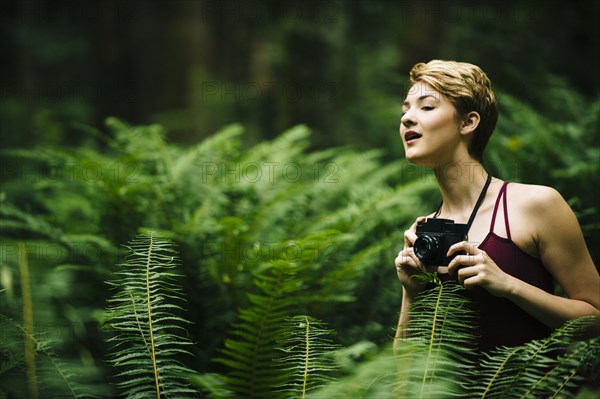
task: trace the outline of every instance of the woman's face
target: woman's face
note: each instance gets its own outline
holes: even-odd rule
[[[463,142],[460,132],[457,117],[456,108],[438,92],[429,85],[423,82],[417,82],[409,91],[403,104],[401,121],[399,130],[403,143],[407,160],[419,164],[430,167],[436,167],[456,159],[456,152]]]

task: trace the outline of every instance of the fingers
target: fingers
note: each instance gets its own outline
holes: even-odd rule
[[[480,285],[486,278],[486,270],[487,252],[480,250],[475,244],[463,241],[451,246],[448,251],[448,257],[457,253],[448,265],[448,273],[452,274],[456,273],[458,282],[466,287]]]
[[[403,250],[399,252],[395,260],[395,264],[398,275],[404,286],[411,276],[420,272],[424,272],[426,269],[425,265],[418,259],[414,252],[413,246],[418,237],[416,231],[418,223],[426,220],[426,216],[418,216],[409,229],[404,232],[404,246]]]
[[[479,284],[484,277],[483,273],[483,267],[480,265],[476,265],[478,266],[463,267],[458,270],[457,275],[457,279],[459,283],[466,287],[474,286]]]
[[[414,242],[417,238],[416,232],[416,228],[418,223],[426,220],[426,217],[422,216],[418,216],[415,221],[408,230],[405,231],[404,236],[404,240],[405,248],[408,247],[412,247],[414,244]]]
[[[416,256],[412,247],[408,247],[399,252],[399,253],[395,260],[395,264],[398,271],[406,271],[406,269],[414,269],[414,271],[423,271],[424,269],[423,265],[419,259]]]
[[[479,255],[464,254],[466,255],[457,255],[452,259],[448,265],[448,272],[453,273],[459,268],[467,266],[473,266],[479,262]]]
[[[481,252],[477,247],[475,244],[467,242],[468,241],[462,241],[460,242],[455,244],[451,246],[450,247],[448,251],[447,256],[451,256],[457,252],[462,251],[463,251],[467,254],[476,254],[480,252]]]
[[[419,222],[425,221],[427,218],[424,216],[419,216],[418,218],[417,216],[415,223],[413,224],[415,227],[416,229],[416,224]]]
[[[410,230],[406,230],[404,234],[404,238],[405,248],[411,247],[412,248],[416,239],[417,239],[417,235],[414,232]]]
[[[460,267],[472,266],[481,263],[485,260],[485,253],[473,244],[465,241],[463,241],[451,246],[448,251],[448,256],[452,256],[455,255],[448,265],[448,272],[453,273]],[[454,254],[462,252],[461,254],[456,255]]]

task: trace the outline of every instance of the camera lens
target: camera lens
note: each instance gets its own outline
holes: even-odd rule
[[[422,261],[426,263],[434,260],[437,258],[437,254],[439,247],[439,243],[436,237],[426,235],[418,237],[415,243],[413,248],[416,256]]]

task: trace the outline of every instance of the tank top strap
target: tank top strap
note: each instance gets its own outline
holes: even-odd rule
[[[504,214],[505,226],[508,240],[511,240],[510,227],[509,229],[508,214],[507,206],[506,191],[508,183],[509,182],[505,182],[501,188],[496,200],[492,216],[490,227],[490,232],[494,232],[495,221],[501,197],[502,197],[503,201]]]
[[[505,226],[507,237],[508,239],[512,241],[510,230],[508,217],[507,198],[507,190],[508,182],[505,182],[503,188],[504,188],[503,195],[503,202],[504,214]]]

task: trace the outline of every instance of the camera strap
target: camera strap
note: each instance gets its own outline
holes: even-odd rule
[[[482,203],[484,198],[492,179],[491,174],[488,174],[486,181],[479,196],[472,212],[470,216],[467,224],[466,235],[467,235],[474,220],[478,210]],[[440,214],[443,203],[443,200],[434,216],[436,219]]]

